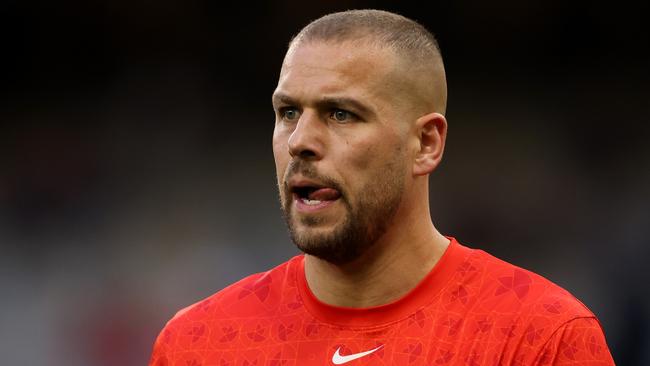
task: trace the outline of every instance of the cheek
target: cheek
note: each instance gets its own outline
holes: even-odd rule
[[[394,138],[378,138],[370,141],[357,141],[353,143],[346,143],[349,153],[347,155],[349,166],[360,173],[365,172],[375,172],[378,170],[385,169],[389,162],[394,162],[396,158],[402,154],[402,147],[399,142]]]
[[[351,177],[354,192],[361,197],[379,193],[396,187],[396,185],[400,185],[406,175],[405,148],[399,141],[385,139],[379,143],[365,145],[359,148],[358,152],[353,159],[349,160],[349,165],[352,169],[348,173]]]
[[[274,134],[272,145],[275,164],[276,166],[276,173],[278,178],[278,182],[280,182],[284,174],[284,172],[288,163],[289,157],[286,140],[284,140],[280,137]]]
[[[274,156],[276,162],[280,159],[285,155],[288,155],[288,139],[289,135],[285,129],[281,128],[276,125],[273,133],[272,140],[272,145]]]
[[[377,153],[379,149],[376,146],[368,145],[357,150],[357,154],[351,157],[351,165],[359,172],[364,172],[372,169],[379,161]]]

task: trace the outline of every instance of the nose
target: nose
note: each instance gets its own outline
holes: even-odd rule
[[[323,125],[316,114],[305,110],[296,123],[296,125],[288,140],[288,148],[290,156],[294,158],[298,157],[311,160],[318,160],[322,158],[324,149],[323,136]]]

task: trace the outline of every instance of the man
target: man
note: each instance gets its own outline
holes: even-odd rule
[[[381,11],[365,10],[331,14],[310,23],[291,41],[272,100],[276,116],[273,145],[281,203],[293,242],[305,253],[265,273],[253,275],[180,312],[166,326],[155,343],[150,365],[613,365],[612,359],[596,316],[570,294],[540,276],[459,244],[455,239],[441,235],[434,226],[429,213],[428,176],[441,162],[446,138],[446,84],[443,63],[434,37],[422,26],[399,15]]]

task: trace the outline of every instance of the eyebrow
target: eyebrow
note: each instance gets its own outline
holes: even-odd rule
[[[375,114],[372,108],[353,98],[345,97],[323,97],[315,103],[318,109],[343,108],[353,108],[356,112],[370,116],[374,116]],[[297,100],[283,93],[275,93],[272,98],[273,104],[276,105],[281,103],[291,105],[296,105],[300,104]]]

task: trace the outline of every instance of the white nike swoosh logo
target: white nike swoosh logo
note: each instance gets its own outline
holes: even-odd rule
[[[332,358],[332,362],[336,365],[340,365],[361,358],[370,354],[378,350],[384,346],[380,344],[380,346],[374,349],[367,351],[359,353],[344,356],[340,355],[340,347],[338,348]]]

